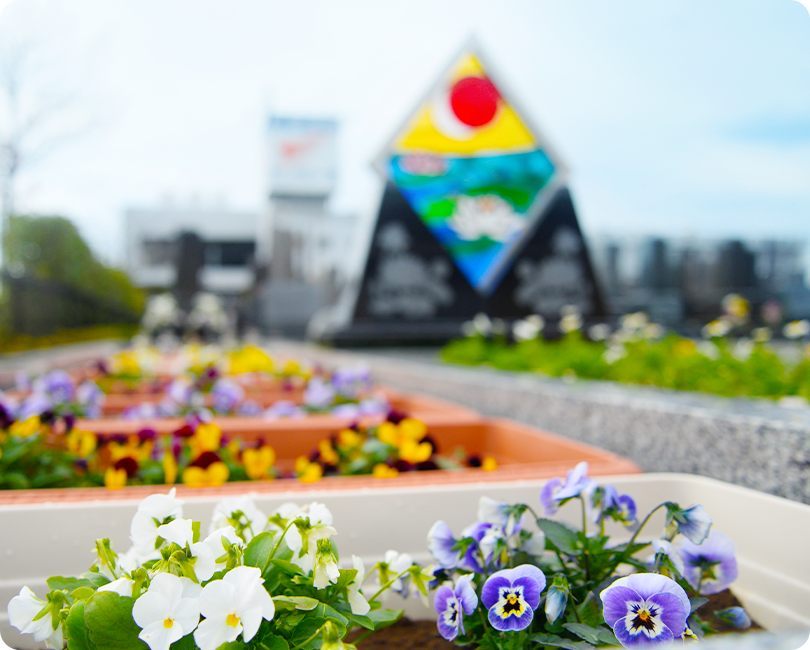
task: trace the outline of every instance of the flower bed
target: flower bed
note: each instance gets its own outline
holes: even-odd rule
[[[319,429],[294,420],[286,421],[287,428],[268,431],[259,420],[231,418],[227,435],[241,447],[241,452],[201,434],[188,440],[170,436],[169,443],[182,442],[186,450],[168,455],[179,460],[173,466],[175,480],[193,481],[194,487],[180,488],[193,491],[211,489],[232,493],[248,490],[260,492],[281,492],[301,489],[301,480],[292,478],[271,479],[273,475],[290,476],[295,472],[304,481],[313,464],[321,464],[314,481],[326,474],[317,484],[328,490],[343,490],[380,485],[383,480],[406,486],[524,479],[555,476],[572,464],[584,460],[589,462],[596,475],[638,472],[636,465],[616,455],[507,420],[473,420],[457,423],[433,423],[412,439],[413,453],[419,455],[424,445],[428,454],[425,458],[408,457],[402,447],[410,441],[376,440],[362,449],[382,450],[365,452],[370,460],[361,467],[337,467],[338,463],[324,460],[324,442],[333,455],[341,445],[340,428],[327,423]],[[155,437],[116,438],[111,449],[100,454],[98,461],[90,458],[88,471],[101,472],[113,487],[121,487],[128,480],[124,474],[131,464],[142,464],[147,472],[154,472],[155,480],[145,480],[150,483],[163,482],[167,471],[167,452],[153,460],[155,445],[162,445],[161,435],[182,428],[183,421],[176,421],[176,427],[149,433]],[[7,490],[0,492],[0,504],[40,503],[52,501],[136,498],[155,487],[135,485],[112,491],[99,487],[28,490]],[[260,481],[224,483],[227,478],[243,476],[261,462],[262,447],[272,447],[272,456],[261,469]],[[184,468],[203,464],[190,462],[212,452],[217,457],[192,479],[185,479]],[[494,459],[495,468],[466,467],[471,457]],[[374,476],[328,476],[339,471],[357,474],[371,471],[374,465]],[[217,463],[226,465],[218,481],[213,474]],[[422,461],[432,461],[425,471],[406,471],[422,468]],[[438,466],[448,466],[443,459],[449,460],[452,469],[432,469]],[[362,444],[364,440],[354,431],[348,431]],[[377,464],[385,465],[386,472],[376,472]],[[398,466],[398,460],[407,462],[405,467]],[[248,452],[258,458],[247,459]],[[388,454],[397,454],[393,462]]]
[[[810,559],[804,551],[805,540],[794,531],[810,529],[810,507],[701,477],[662,474],[604,478],[620,493],[633,496],[641,514],[668,500],[687,505],[701,502],[714,520],[714,528],[727,534],[735,543],[738,577],[732,588],[753,618],[772,631],[798,626],[810,628]],[[529,480],[517,482],[420,487],[402,490],[390,482],[374,490],[320,491],[321,483],[293,496],[299,502],[316,499],[331,509],[337,529],[348,532],[348,545],[368,565],[382,559],[386,549],[395,548],[411,555],[420,565],[428,563],[424,536],[437,519],[444,519],[451,529],[458,532],[474,517],[482,495],[503,501],[538,504],[544,481]],[[11,506],[0,507],[0,527],[5,530],[27,531],[47,520],[52,534],[32,536],[18,535],[9,540],[5,554],[0,556],[0,573],[5,579],[0,588],[0,607],[16,596],[25,583],[40,595],[46,592],[46,576],[79,574],[92,560],[92,541],[99,537],[110,537],[115,548],[124,549],[128,546],[129,524],[138,504],[130,500],[106,503]],[[211,496],[191,497],[186,506],[186,517],[209,519],[215,500]],[[289,494],[256,495],[256,505],[265,512],[273,511],[291,498]],[[33,646],[8,626],[7,621],[0,613],[0,633],[13,647],[28,648]],[[407,616],[422,619],[437,616],[412,598],[405,603]],[[566,505],[554,519],[568,525],[581,526],[580,511]],[[665,518],[663,510],[650,520],[647,530],[653,532],[663,528]],[[620,537],[621,528],[608,528],[621,541],[627,541],[629,534]]]

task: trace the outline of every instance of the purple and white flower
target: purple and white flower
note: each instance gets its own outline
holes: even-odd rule
[[[82,408],[86,417],[95,418],[100,417],[101,413],[101,408],[105,400],[105,396],[102,390],[93,382],[88,380],[79,385],[76,391],[76,401]]]
[[[338,394],[347,399],[354,400],[358,399],[362,393],[371,387],[371,377],[368,368],[339,368],[331,375],[331,384]]]
[[[288,400],[281,400],[276,402],[264,411],[263,416],[267,419],[275,419],[287,417],[296,418],[303,417],[305,414],[305,410]]]
[[[439,566],[445,569],[453,569],[459,566],[461,559],[461,553],[457,546],[459,540],[455,538],[451,529],[445,522],[440,520],[434,523],[427,535],[428,548],[434,558]]]
[[[680,546],[679,551],[684,563],[683,576],[695,590],[704,595],[708,595],[718,593],[724,590],[737,579],[738,571],[734,545],[730,538],[721,533],[714,530],[702,544],[697,545],[688,540],[684,540]]]
[[[53,370],[33,382],[33,392],[43,394],[52,400],[55,404],[63,404],[72,400],[75,392],[75,384],[73,380],[67,372],[63,370]]]
[[[676,582],[664,576],[650,573],[643,573],[628,576],[617,580],[601,592],[600,596],[603,603],[603,614],[606,622],[613,630],[616,637],[624,647],[659,645],[669,645],[674,639],[679,638],[687,628],[687,619],[691,611],[691,605],[686,593]]]
[[[635,501],[628,495],[619,495],[615,487],[609,485],[602,487],[593,482],[583,491],[589,516],[594,523],[600,523],[606,516],[627,526],[632,526],[637,523],[636,508]]]
[[[46,412],[53,410],[55,405],[51,399],[44,394],[38,392],[34,392],[23,401],[17,413],[17,420],[24,421],[31,417],[41,415]]]
[[[304,405],[312,410],[321,411],[328,409],[334,402],[336,396],[336,392],[334,388],[320,377],[317,376],[310,379],[304,392]]]
[[[693,543],[697,545],[702,544],[709,534],[712,523],[711,519],[703,506],[699,505],[683,510],[675,504],[668,504],[667,526],[668,528],[668,538],[672,539],[677,532],[683,535]]]
[[[214,410],[218,413],[224,414],[233,412],[236,407],[245,397],[245,392],[243,388],[234,381],[226,378],[221,378],[216,381],[211,390],[211,396]]]
[[[471,615],[475,610],[478,604],[478,598],[471,584],[472,576],[468,574],[460,578],[454,589],[444,585],[437,590],[434,601],[434,605],[438,615],[438,630],[442,637],[449,641],[453,641],[459,634],[464,635],[463,614]]]
[[[541,492],[540,499],[546,514],[554,514],[562,503],[568,499],[577,497],[593,483],[593,479],[587,478],[588,463],[583,461],[578,464],[574,469],[568,471],[565,482],[558,478],[548,481]]]
[[[483,586],[481,600],[489,611],[488,620],[498,631],[518,631],[527,628],[533,620],[534,612],[540,604],[541,594],[546,585],[546,578],[540,569],[532,565],[523,564],[513,569],[502,570],[493,574]]]

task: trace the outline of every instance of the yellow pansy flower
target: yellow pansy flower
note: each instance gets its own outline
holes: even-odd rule
[[[209,451],[218,451],[221,445],[222,431],[218,426],[212,423],[202,423],[197,426],[194,434],[189,440],[192,457],[197,457],[204,452]]]
[[[416,464],[427,461],[432,456],[433,450],[432,445],[428,442],[424,442],[418,443],[414,440],[406,439],[399,448],[399,457],[409,463]]]
[[[338,447],[341,449],[346,451],[360,447],[364,441],[364,436],[352,429],[343,429],[338,432]]]
[[[295,471],[300,481],[306,483],[311,483],[320,480],[323,474],[323,469],[320,464],[312,462],[305,456],[301,456],[296,459],[295,466]]]
[[[276,455],[274,449],[268,445],[264,445],[259,448],[248,448],[242,454],[242,460],[247,474],[250,479],[257,480],[268,477],[270,470],[274,464],[276,459]]]
[[[481,468],[484,471],[493,471],[498,468],[498,464],[495,458],[491,456],[486,456],[482,459]]]
[[[322,462],[329,465],[338,465],[339,458],[336,452],[332,446],[331,440],[325,439],[320,441],[318,446],[319,452],[319,457]]]
[[[395,467],[391,467],[384,463],[378,463],[373,467],[372,472],[372,476],[375,478],[379,478],[383,479],[388,478],[393,478],[399,475],[399,471]]]
[[[86,458],[97,448],[97,437],[95,433],[73,428],[66,437],[66,445],[68,450],[81,458]]]
[[[183,484],[189,487],[218,487],[224,484],[227,480],[230,473],[226,464],[220,461],[217,461],[205,468],[194,466],[187,467],[183,472],[182,479]]]
[[[163,458],[162,465],[164,473],[164,483],[167,485],[172,485],[176,482],[178,473],[178,465],[173,453],[166,452]]]
[[[104,477],[104,483],[107,488],[111,490],[117,490],[125,488],[127,477],[127,473],[124,468],[116,469],[110,465],[105,472]]]
[[[40,416],[36,415],[30,417],[23,421],[14,422],[9,428],[9,433],[13,436],[25,438],[38,433],[42,427]]]

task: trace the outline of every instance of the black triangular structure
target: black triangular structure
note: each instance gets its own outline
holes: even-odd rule
[[[604,316],[604,306],[570,195],[566,188],[559,189],[536,222],[536,227],[491,295],[485,296],[472,287],[393,183],[388,182],[384,193],[361,282],[350,321],[342,326],[320,333],[319,338],[339,345],[440,343],[459,336],[462,324],[480,312],[509,321],[537,313],[550,321],[557,321],[562,306],[573,305],[589,320]]]

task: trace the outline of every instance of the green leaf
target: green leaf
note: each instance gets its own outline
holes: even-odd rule
[[[701,607],[706,603],[707,603],[709,599],[701,597],[690,597],[691,611],[690,613],[693,613]]]
[[[64,630],[68,647],[69,650],[96,650],[95,646],[91,641],[89,637],[89,633],[85,623],[85,601],[77,601],[70,609],[65,622]]]
[[[179,640],[174,643],[170,646],[171,650],[198,650],[193,637],[193,634],[188,634],[183,637]]]
[[[335,621],[344,627],[347,627],[349,622],[347,618],[342,614],[329,605],[319,602],[317,606],[312,610],[315,615],[321,617]]]
[[[569,554],[576,554],[577,550],[576,546],[577,538],[576,533],[558,522],[543,518],[538,518],[536,522],[538,526],[543,532],[548,540],[558,549],[563,552]]]
[[[298,646],[315,634],[320,627],[326,622],[326,619],[315,616],[308,616],[295,626],[290,640],[293,645]],[[322,638],[316,636],[310,643],[302,647],[300,650],[308,650],[321,647]]]
[[[545,633],[532,634],[527,637],[528,640],[546,646],[559,647],[568,650],[587,650],[595,647],[583,641],[573,641],[556,635]]]
[[[397,622],[404,614],[404,609],[397,610],[381,609],[370,611],[368,615],[367,615],[374,625],[374,630],[376,631],[390,626]]]
[[[97,646],[106,650],[148,650],[148,646],[137,637],[141,630],[135,623],[132,617],[133,599],[129,597],[122,597],[112,592],[102,592],[96,594],[85,603],[85,623],[89,631],[90,640]]]
[[[272,559],[269,563],[269,567],[274,567],[291,576],[302,575],[300,567],[286,560],[278,559]]]
[[[310,611],[316,608],[320,602],[317,599],[309,597],[297,597],[275,596],[272,599],[278,609],[296,609],[304,611]]]
[[[336,590],[340,590],[348,586],[355,578],[358,570],[352,569],[340,569],[339,572],[339,577],[335,585]]]
[[[49,590],[63,590],[71,592],[81,587],[94,587],[93,583],[86,579],[71,577],[54,576],[46,580]]]
[[[274,534],[268,532],[263,532],[253,538],[250,543],[246,546],[243,557],[244,565],[261,569],[264,575],[270,561],[270,554],[275,546]]]
[[[71,592],[70,597],[74,600],[86,600],[96,593],[96,589],[88,586],[83,586],[85,587],[80,587]]]
[[[593,592],[589,592],[582,604],[577,607],[577,611],[579,614],[579,619],[585,624],[594,627],[596,627],[603,622],[602,613],[601,609]]]
[[[614,634],[602,628],[594,627],[588,625],[577,623],[568,623],[563,625],[564,628],[593,645],[617,645],[617,640]]]
[[[374,623],[368,616],[362,615],[356,615],[346,611],[345,615],[354,626],[360,626],[373,631],[374,629]]]
[[[276,634],[272,634],[263,637],[257,646],[262,650],[289,650],[290,646],[286,639]]]

